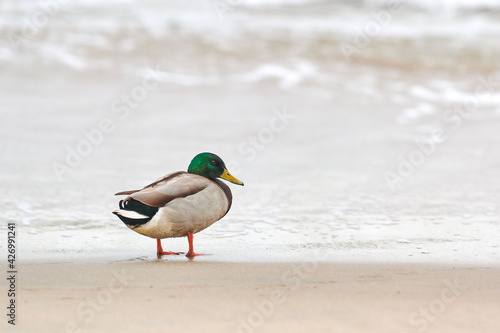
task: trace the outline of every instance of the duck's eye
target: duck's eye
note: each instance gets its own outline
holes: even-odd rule
[[[211,160],[210,163],[212,165],[216,165],[217,164],[215,160]]]

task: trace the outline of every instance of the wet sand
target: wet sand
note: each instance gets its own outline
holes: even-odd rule
[[[209,3],[152,2],[84,1],[61,6],[35,35],[23,38],[18,48],[8,42],[0,45],[0,81],[2,121],[0,125],[3,198],[0,203],[4,223],[0,224],[0,267],[5,274],[0,280],[1,332],[320,332],[500,332],[499,183],[500,175],[500,113],[499,10],[483,5],[487,0],[475,2],[474,8],[448,11],[410,9],[392,17],[390,23],[348,58],[339,45],[361,41],[359,32],[373,24],[373,16],[389,1],[317,2],[297,7],[235,7],[222,21]],[[225,218],[195,237],[195,249],[212,255],[190,261],[183,257],[154,259],[155,241],[131,232],[111,212],[118,207],[117,191],[141,187],[169,172],[186,169],[194,154],[210,150],[224,158],[232,174],[246,182],[244,188],[233,187],[233,206]],[[16,328],[7,324],[6,226],[8,222],[16,224],[17,308]],[[40,18],[44,12],[37,1],[1,1],[6,36],[22,36],[27,19]],[[186,238],[164,240],[165,250],[186,251]],[[319,252],[324,254],[320,262],[306,262]]]
[[[18,306],[16,332],[263,332],[424,332],[498,332],[500,328],[500,267],[488,267],[411,264],[348,264],[307,262],[299,263],[229,263],[202,261],[181,261],[164,258],[159,260],[104,263],[24,263],[19,266]],[[3,319],[0,325],[3,332],[7,323]]]

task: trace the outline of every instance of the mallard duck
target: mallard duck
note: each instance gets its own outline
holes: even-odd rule
[[[238,185],[245,185],[241,181],[231,175],[228,171],[222,159],[213,153],[204,152],[197,155],[192,159],[187,172],[181,171],[170,173],[139,190],[123,191],[114,195],[129,195],[125,199],[120,201],[118,210],[113,211],[129,228],[141,234],[157,240],[157,252],[158,256],[178,254],[183,252],[175,252],[163,251],[160,239],[167,238],[188,236],[189,249],[186,256],[191,257],[203,254],[194,252],[193,245],[193,234],[202,231],[226,215],[232,205],[232,194],[229,187],[217,178],[221,178]]]

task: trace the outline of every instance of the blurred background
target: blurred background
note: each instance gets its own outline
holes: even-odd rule
[[[306,258],[314,250],[330,250],[330,260],[414,260],[498,262],[500,135],[500,1],[484,0],[391,1],[387,0],[345,1],[285,0],[128,1],[4,0],[0,3],[0,80],[2,213],[4,222],[17,222],[21,241],[22,258],[93,255],[111,258],[134,258],[154,254],[154,241],[131,232],[110,212],[118,206],[114,192],[138,188],[171,171],[185,170],[196,153],[209,150],[224,158],[231,173],[246,183],[244,188],[232,186],[234,198],[231,214],[198,236],[204,250],[217,255],[219,260],[242,258],[261,261],[264,250],[269,260]],[[186,247],[185,240],[169,240],[170,250]],[[240,245],[228,256],[229,239]]]

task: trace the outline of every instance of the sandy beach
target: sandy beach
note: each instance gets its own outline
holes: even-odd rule
[[[15,328],[20,332],[268,332],[284,331],[289,332],[493,332],[500,331],[500,279],[500,268],[463,266],[411,264],[341,264],[320,262],[284,263],[233,263],[161,260],[103,263],[23,263],[19,268],[18,324]],[[2,320],[2,331],[9,332],[7,325]]]
[[[336,1],[296,0],[268,0],[264,1],[88,0],[75,1],[1,0],[0,41],[0,189],[0,284],[1,332],[43,333],[66,332],[210,332],[252,333],[267,332],[500,333],[500,97],[500,4],[490,0],[403,0],[401,9],[390,0]],[[233,196],[231,209],[223,219],[194,236],[194,250],[209,254],[190,261],[184,256],[155,258],[156,241],[131,231],[111,212],[119,208],[116,192],[141,188],[168,173],[186,169],[196,153],[215,152],[245,187],[230,185]],[[163,240],[164,250],[187,251],[186,237]],[[8,307],[15,302],[16,326],[9,325]],[[16,252],[10,264],[8,251]]]

